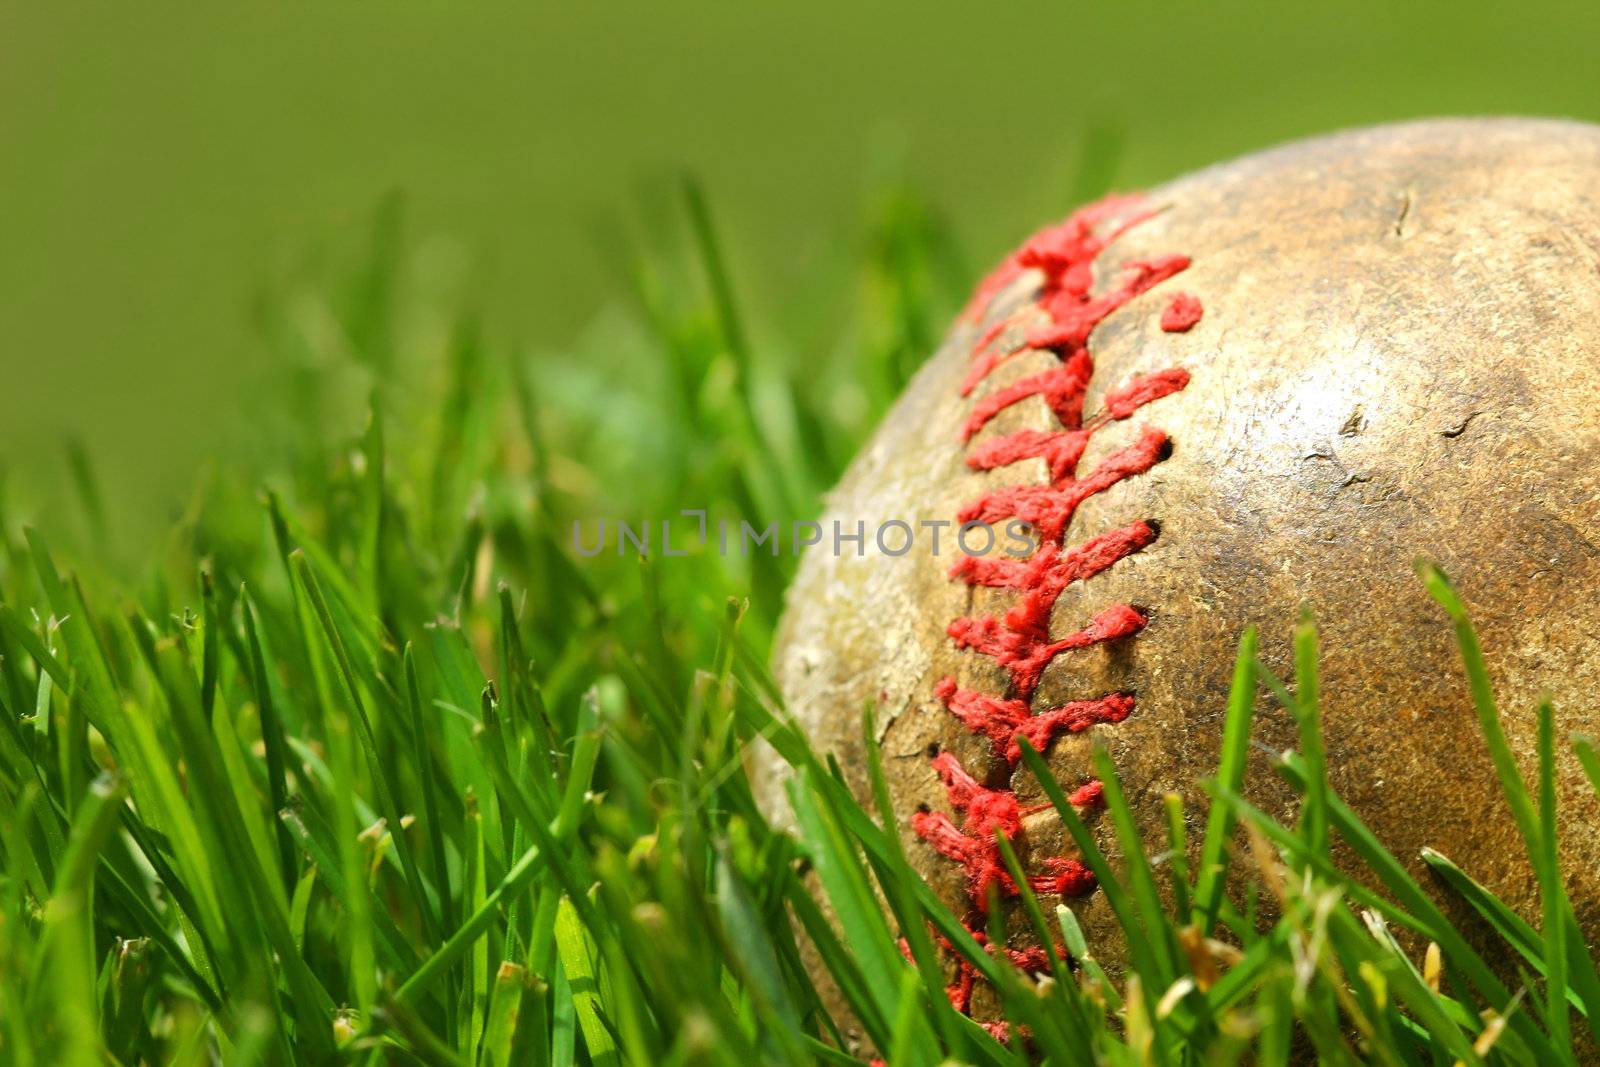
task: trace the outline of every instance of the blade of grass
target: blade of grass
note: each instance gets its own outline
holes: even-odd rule
[[[949,1048],[961,1048],[962,1042],[954,1011],[944,993],[944,983],[937,953],[921,911],[910,888],[919,878],[909,865],[899,835],[897,817],[883,772],[881,747],[878,741],[873,708],[869,704],[863,717],[862,741],[867,757],[867,772],[878,814],[890,852],[887,877],[878,881],[889,896],[900,923],[901,934],[922,980],[934,1026]]]
[[[812,771],[806,770],[790,782],[790,799],[819,881],[826,890],[850,950],[861,967],[868,992],[881,1019],[894,1019],[897,1009],[897,995],[905,965],[897,951],[877,901],[869,887],[858,857],[830,812],[818,796]]]
[[[1290,709],[1296,718],[1300,737],[1300,749],[1305,766],[1306,784],[1301,815],[1302,830],[1309,848],[1320,855],[1327,852],[1329,841],[1327,802],[1328,787],[1326,761],[1320,726],[1317,630],[1307,613],[1294,628],[1294,660],[1296,684],[1296,700]]]
[[[1222,738],[1217,781],[1226,791],[1235,792],[1242,790],[1248,753],[1256,686],[1255,663],[1257,636],[1254,627],[1246,629],[1241,638],[1230,689]],[[1227,852],[1233,829],[1233,814],[1228,805],[1213,805],[1207,818],[1196,877],[1195,902],[1203,932],[1208,935],[1215,929],[1225,887],[1228,862]]]
[[[579,918],[578,911],[564,899],[558,911],[555,930],[558,956],[571,987],[574,1007],[589,1059],[597,1067],[610,1067],[621,1062],[619,1050],[608,1024],[600,994],[600,986],[594,960],[594,946]]]
[[[257,626],[254,605],[241,587],[239,603],[249,654],[249,678],[255,697],[267,774],[270,807],[275,814],[284,811],[289,801],[287,770],[289,765],[283,727],[271,689]],[[275,819],[275,834],[278,851],[278,864],[286,891],[291,891],[299,877],[293,841],[280,819]]]
[[[1542,699],[1538,707],[1539,846],[1533,859],[1540,888],[1546,970],[1547,1027],[1552,1044],[1559,1050],[1571,1050],[1571,1031],[1568,1004],[1568,957],[1565,939],[1568,902],[1561,876],[1556,804],[1554,709],[1548,699]]]

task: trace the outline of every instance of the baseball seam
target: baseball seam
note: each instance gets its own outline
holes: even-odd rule
[[[959,433],[970,469],[991,471],[1030,459],[1043,459],[1049,471],[1046,484],[1015,484],[988,492],[959,509],[958,522],[997,523],[1018,518],[1034,528],[1039,546],[1028,559],[964,556],[950,571],[951,580],[1016,592],[1017,600],[1004,613],[957,617],[946,630],[957,647],[987,657],[1007,673],[1010,691],[1002,696],[960,687],[952,676],[938,681],[934,695],[969,731],[986,737],[1009,773],[1021,759],[1021,737],[1043,753],[1055,737],[1125,720],[1135,710],[1134,694],[1121,692],[1038,710],[1032,705],[1043,674],[1055,657],[1138,634],[1149,621],[1145,612],[1125,602],[1107,605],[1084,628],[1056,639],[1050,633],[1051,612],[1066,588],[1108,569],[1156,541],[1161,528],[1153,520],[1138,520],[1069,546],[1066,535],[1079,504],[1130,478],[1147,472],[1171,454],[1165,433],[1149,427],[1080,477],[1078,467],[1096,432],[1187,386],[1188,372],[1175,368],[1137,377],[1106,393],[1099,413],[1085,419],[1084,404],[1095,370],[1090,335],[1109,315],[1190,266],[1188,256],[1172,255],[1123,263],[1105,290],[1095,292],[1095,263],[1116,238],[1155,215],[1136,196],[1101,199],[1032,237],[981,284],[963,318],[976,323],[993,300],[1032,269],[1043,277],[1030,309],[1043,313],[1043,320],[1024,329],[1020,344],[1001,345],[1016,317],[1001,319],[979,335],[960,392],[965,398],[1015,355],[1029,350],[1053,352],[1057,364],[989,392],[974,402]],[[940,750],[931,759],[961,824],[940,811],[918,810],[911,826],[933,849],[965,868],[967,894],[974,913],[986,912],[991,890],[1012,897],[1020,890],[1002,863],[996,835],[1019,839],[1024,817],[1037,809],[1021,807],[1013,790],[986,788],[951,753]],[[1033,890],[1072,898],[1095,889],[1093,874],[1076,858],[1051,857],[1027,880]],[[1040,397],[1052,411],[1060,428],[1022,430],[972,443],[1001,412],[1031,397]],[[1167,332],[1186,332],[1203,317],[1199,299],[1178,292],[1161,312],[1160,325]],[[1072,804],[1086,811],[1101,803],[1101,784],[1092,778],[1072,793]],[[964,967],[948,992],[959,1010],[966,1010],[972,978]],[[1026,956],[1035,971],[1047,962],[1040,951]]]

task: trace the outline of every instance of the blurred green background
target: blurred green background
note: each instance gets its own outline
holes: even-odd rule
[[[154,529],[208,461],[224,461],[259,431],[253,401],[275,367],[251,309],[287,279],[337,272],[369,245],[375,208],[396,190],[429,269],[480,314],[488,334],[558,368],[624,297],[608,237],[685,171],[701,178],[717,214],[759,352],[779,348],[802,359],[830,344],[857,297],[863,224],[885,189],[912,189],[947,219],[971,275],[1094,185],[1140,186],[1283,139],[1345,125],[1437,113],[1516,112],[1600,118],[1600,6],[1487,3],[854,3],[814,0],[804,3],[450,5],[445,3],[176,5],[0,4],[0,463],[47,509],[63,472],[64,441],[80,436],[95,458],[112,512]]]

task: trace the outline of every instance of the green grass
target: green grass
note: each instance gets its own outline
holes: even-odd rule
[[[862,709],[873,796],[855,799],[783,716],[763,663],[792,559],[569,552],[570,522],[670,515],[687,504],[717,517],[809,515],[864,433],[926,352],[966,284],[941,226],[913,197],[893,197],[863,244],[862,311],[829,359],[785,359],[741,318],[706,198],[690,188],[680,230],[657,234],[648,253],[618,253],[635,314],[601,327],[580,350],[533,362],[472,322],[416,294],[394,210],[385,210],[370,264],[335,297],[313,287],[284,293],[261,318],[292,370],[263,430],[258,469],[217,473],[177,522],[166,553],[142,568],[113,565],[114,519],[103,506],[89,458],[73,453],[84,524],[26,532],[0,513],[0,1060],[8,1064],[227,1063],[670,1064],[857,1062],[840,1032],[857,1023],[888,1064],[1025,1063],[1025,1042],[1002,1043],[947,1004],[944,941],[998,990],[1006,1019],[1029,1034],[1026,1050],[1053,1063],[1278,1064],[1314,1053],[1331,1064],[1575,1063],[1600,1017],[1600,983],[1558,872],[1554,767],[1558,740],[1543,705],[1537,766],[1519,767],[1510,752],[1469,623],[1449,582],[1424,565],[1421,581],[1454,623],[1486,744],[1536,873],[1542,905],[1537,925],[1513,913],[1446,857],[1427,854],[1438,879],[1421,885],[1330,788],[1318,722],[1317,631],[1308,619],[1292,636],[1294,678],[1276,679],[1257,658],[1255,633],[1242,634],[1216,774],[1169,803],[1163,840],[1141,840],[1114,766],[1097,755],[1109,802],[1108,830],[1129,860],[1103,855],[1041,759],[1024,751],[1124,930],[1133,972],[1106,973],[1070,913],[1024,894],[1025,930],[992,921],[989,943],[1014,935],[1064,944],[1044,982],[989,954],[911,870],[881,773],[869,709]],[[1292,824],[1267,817],[1241,794],[1253,716],[1288,714],[1299,727],[1300,748],[1275,764],[1305,800]],[[753,801],[742,753],[758,733],[795,767],[793,836],[771,827]],[[1465,899],[1504,943],[1487,958],[1441,908],[1445,893]],[[811,945],[855,1019],[830,1018],[799,946]],[[1570,742],[1599,787],[1600,749],[1589,738]],[[1329,849],[1340,840],[1360,859],[1356,870],[1336,870]],[[1202,834],[1188,838],[1186,813],[1204,811]]]

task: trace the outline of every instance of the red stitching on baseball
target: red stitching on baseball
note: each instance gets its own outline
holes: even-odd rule
[[[980,911],[986,909],[990,886],[998,887],[1005,896],[1016,896],[1018,886],[1004,866],[996,837],[1002,833],[1009,839],[1021,836],[1023,816],[1048,808],[1047,803],[1023,809],[1012,791],[986,788],[969,775],[952,753],[941,752],[933,757],[932,765],[945,784],[950,805],[965,817],[959,829],[949,817],[940,812],[920,811],[912,815],[912,828],[940,853],[962,864],[967,870],[969,895]],[[1029,884],[1038,891],[1077,896],[1094,888],[1092,876],[1083,865],[1074,860],[1053,859],[1046,862],[1046,873],[1029,877]],[[1086,808],[1099,802],[1099,792],[1079,790]]]
[[[965,1013],[968,1009],[979,972],[970,962],[957,956],[958,963],[955,977],[946,987],[947,998],[957,1011]],[[1030,946],[1020,949],[1007,947],[1003,950],[1011,963],[1027,974],[1038,974],[1049,968],[1049,961],[1045,948],[1038,946]],[[963,922],[963,927],[980,946],[987,946],[987,936],[983,930]],[[929,926],[929,931],[937,945],[954,955],[954,947],[949,940]],[[910,962],[913,958],[908,942],[903,937],[899,942],[900,953]],[[1057,958],[1066,959],[1065,950],[1057,946]]]
[[[1198,298],[1188,293],[1179,293],[1174,295],[1162,315],[1160,322],[1161,328],[1167,332],[1186,332],[1199,322],[1203,315],[1203,308]]]
[[[962,557],[949,574],[968,585],[1015,590],[1019,598],[1005,613],[956,618],[946,630],[958,647],[986,656],[1006,671],[1010,690],[1003,696],[960,688],[952,677],[939,681],[934,694],[968,729],[989,739],[997,759],[1013,770],[1021,757],[1020,738],[1044,752],[1055,737],[1125,720],[1135,708],[1132,694],[1119,692],[1035,711],[1033,701],[1044,671],[1057,656],[1137,634],[1149,622],[1146,613],[1126,603],[1106,606],[1082,629],[1055,639],[1050,632],[1052,609],[1067,587],[1100,573],[1157,540],[1159,526],[1138,520],[1070,546],[1064,540],[1079,504],[1161,463],[1171,451],[1165,433],[1151,427],[1080,477],[1077,468],[1095,432],[1188,385],[1189,375],[1178,367],[1140,376],[1106,392],[1100,413],[1086,419],[1083,410],[1095,368],[1089,341],[1096,327],[1128,302],[1188,268],[1189,257],[1173,255],[1122,264],[1107,289],[1094,293],[1096,260],[1115,239],[1154,214],[1135,197],[1111,197],[1082,209],[1030,239],[982,282],[962,318],[976,323],[996,297],[1034,270],[1041,279],[1033,302],[982,332],[959,392],[967,397],[997,369],[1023,350],[1050,350],[1058,364],[992,391],[976,400],[959,432],[963,444],[981,434],[999,413],[1033,396],[1043,399],[1061,425],[1058,430],[1022,430],[972,444],[966,463],[975,470],[993,470],[1033,458],[1046,462],[1048,483],[1011,485],[987,493],[960,508],[958,521],[995,524],[1014,518],[1030,524],[1040,541],[1029,558]],[[937,851],[964,866],[968,896],[977,913],[986,910],[991,889],[1014,896],[1019,888],[1001,861],[997,838],[1021,839],[1024,816],[1045,807],[1023,808],[1011,790],[986,788],[951,753],[941,750],[931,760],[961,825],[942,812],[919,810],[911,827]],[[1096,888],[1092,873],[1078,860],[1054,856],[1026,880],[1035,891],[1080,896]],[[1199,299],[1179,292],[1161,314],[1160,325],[1169,332],[1186,332],[1203,316]],[[948,992],[953,1006],[966,1011],[976,971],[963,962]],[[1073,791],[1071,802],[1084,811],[1104,803],[1102,783],[1092,780]],[[1035,970],[1048,962],[1041,947],[1026,959]]]
[[[936,690],[948,709],[974,732],[983,734],[991,740],[997,754],[1005,759],[1009,767],[1014,767],[1022,756],[1018,738],[1026,738],[1034,748],[1044,752],[1057,734],[1082,732],[1095,725],[1121,722],[1132,712],[1135,700],[1131,694],[1115,693],[1097,699],[1076,701],[1038,713],[1033,712],[1027,702],[1020,699],[1002,699],[969,690],[957,689],[953,679],[945,678]]]

